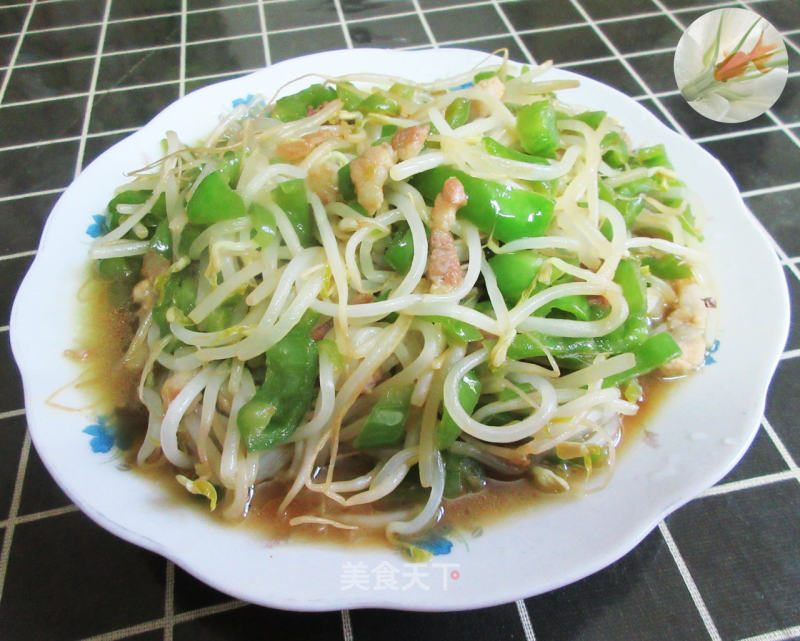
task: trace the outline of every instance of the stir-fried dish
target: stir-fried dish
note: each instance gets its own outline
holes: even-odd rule
[[[503,63],[430,84],[367,74],[327,78],[275,101],[256,96],[234,108],[202,142],[184,141],[167,131],[164,157],[132,175],[107,206],[106,232],[90,249],[98,274],[137,321],[121,365],[139,376],[137,395],[149,418],[137,458],[139,465],[168,464],[187,491],[208,497],[211,508],[234,520],[246,514],[255,487],[273,483],[285,492],[278,513],[302,496],[320,497],[290,525],[383,530],[390,541],[404,546],[438,522],[449,501],[484,490],[488,479],[523,479],[545,492],[559,492],[590,479],[606,480],[613,467],[623,417],[635,414],[642,399],[641,376],[679,377],[701,367],[713,336],[714,300],[696,216],[699,212],[660,144],[634,148],[620,123],[606,113],[561,102],[576,81],[540,78],[550,65],[517,68]]]

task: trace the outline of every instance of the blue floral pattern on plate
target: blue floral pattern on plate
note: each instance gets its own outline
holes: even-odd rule
[[[103,454],[107,453],[116,448],[123,451],[129,449],[133,443],[129,430],[122,429],[112,415],[102,415],[97,417],[96,422],[89,425],[81,431],[90,436],[89,445],[93,453]]]
[[[108,230],[106,224],[106,217],[101,214],[92,215],[92,223],[86,228],[86,234],[93,238],[96,238],[105,234]]]

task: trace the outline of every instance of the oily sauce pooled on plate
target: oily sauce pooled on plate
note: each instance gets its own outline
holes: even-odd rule
[[[117,424],[130,430],[127,440],[129,461],[136,470],[158,484],[177,502],[194,502],[201,511],[208,510],[208,501],[202,497],[190,496],[174,479],[179,470],[163,460],[141,468],[135,465],[135,454],[146,430],[147,415],[137,398],[138,370],[124,365],[125,348],[130,342],[136,326],[136,314],[128,305],[114,305],[120,298],[108,282],[92,276],[80,293],[86,309],[79,350],[70,351],[67,356],[81,360],[87,370],[80,385],[89,389],[102,412],[114,412]],[[306,491],[300,493],[281,515],[277,510],[291,483],[277,480],[262,483],[255,488],[244,523],[259,530],[273,541],[301,540],[382,546],[387,544],[382,526],[345,530],[319,524],[289,525],[290,519],[311,513],[336,517],[338,505],[320,494]],[[568,492],[552,493],[542,491],[528,478],[503,480],[500,476],[487,477],[482,490],[444,501],[444,515],[440,514],[440,526],[457,530],[463,536],[478,536],[483,527],[536,505],[578,497],[583,494],[584,470],[562,466],[561,472],[572,488]],[[645,376],[641,381],[645,401],[636,415],[624,419],[618,455],[638,437],[670,387],[670,382]],[[418,485],[418,475],[412,474],[394,493],[375,503],[348,508],[350,513],[366,518],[379,517],[400,507],[421,506],[428,490]],[[355,454],[337,464],[336,478],[351,478],[369,470],[369,461]],[[324,478],[326,470],[321,468],[316,471],[316,478]],[[213,517],[221,519],[219,506]],[[608,472],[601,467],[597,474]]]

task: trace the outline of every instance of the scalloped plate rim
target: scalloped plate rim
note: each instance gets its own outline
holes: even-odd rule
[[[52,252],[50,236],[62,206],[79,184],[118,153],[118,148],[135,147],[173,114],[182,113],[186,105],[225,89],[231,99],[240,95],[243,89],[277,74],[274,70],[313,66],[323,59],[341,59],[355,71],[367,57],[374,57],[369,65],[375,65],[377,59],[448,59],[442,67],[462,65],[465,70],[487,56],[483,52],[455,49],[404,52],[376,49],[331,51],[288,60],[245,76],[198,89],[167,107],[141,129],[116,144],[92,162],[58,200],[43,230],[40,248],[17,294],[12,311],[10,329],[12,349],[23,377],[32,438],[47,468],[78,507],[98,524],[123,539],[164,556],[209,585],[238,598],[263,605],[302,611],[318,611],[360,607],[381,607],[427,611],[457,610],[495,605],[560,587],[600,570],[632,549],[667,515],[722,478],[746,451],[755,436],[766,401],[767,389],[788,333],[788,290],[777,259],[773,252],[762,268],[772,273],[777,306],[766,354],[755,374],[754,404],[742,419],[743,429],[733,449],[702,474],[697,475],[647,513],[641,513],[613,545],[608,545],[589,560],[562,573],[545,579],[499,583],[491,593],[472,591],[465,595],[443,592],[418,595],[414,593],[347,592],[342,591],[312,596],[310,592],[282,593],[279,585],[270,593],[255,593],[201,563],[181,549],[147,535],[96,506],[69,478],[62,475],[62,462],[48,449],[47,430],[37,423],[42,408],[30,402],[38,376],[27,350],[21,342],[27,315],[35,312],[36,281],[42,279],[45,259]],[[761,253],[770,244],[767,233],[747,209],[731,177],[720,163],[701,147],[671,131],[642,106],[613,88],[569,72],[555,69],[552,73],[578,78],[602,99],[604,91],[616,101],[623,99],[659,140],[669,141],[668,146],[688,148],[713,167],[714,179],[731,195],[742,219],[750,223],[755,234],[752,241]],[[537,523],[532,514],[522,514],[489,528],[486,537],[502,538],[510,530]],[[341,556],[342,547],[290,542],[290,547],[332,557]],[[385,551],[356,552],[356,558],[397,558]]]

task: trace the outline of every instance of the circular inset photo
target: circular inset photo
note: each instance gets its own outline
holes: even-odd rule
[[[785,45],[778,31],[762,17],[747,9],[732,8],[710,11],[694,21],[679,40],[674,59],[674,70],[677,86],[691,107],[703,116],[719,122],[736,123],[752,119],[762,114],[774,104],[785,87],[788,71],[788,60]]]

